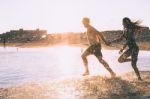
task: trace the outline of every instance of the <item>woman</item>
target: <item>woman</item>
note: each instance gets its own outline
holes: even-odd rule
[[[124,37],[126,40],[126,42],[123,47],[119,52],[120,53],[122,53],[124,49],[128,46],[128,49],[119,57],[118,61],[121,63],[131,61],[131,64],[138,78],[138,80],[142,80],[138,69],[137,66],[137,62],[138,58],[139,48],[137,44],[136,45],[135,36],[135,32],[138,32],[136,31],[142,28],[139,24],[140,23],[139,21],[133,22],[128,18],[126,16],[124,19],[123,17],[123,22],[124,32],[122,36],[118,39],[113,41],[113,42],[117,42],[122,40]],[[129,56],[131,56],[131,59],[128,59]]]

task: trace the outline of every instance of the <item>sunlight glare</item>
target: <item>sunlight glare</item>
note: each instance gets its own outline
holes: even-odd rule
[[[60,50],[59,55],[60,57],[59,62],[61,66],[60,65],[60,70],[64,72],[66,74],[67,73],[71,74],[73,71],[73,70],[71,66],[74,60],[74,54],[71,53],[73,53],[75,49],[67,45],[63,45],[65,46],[60,46],[62,47],[58,50]]]

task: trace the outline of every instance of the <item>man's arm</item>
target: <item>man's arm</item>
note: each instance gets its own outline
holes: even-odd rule
[[[106,40],[102,34],[103,33],[98,32],[100,33],[97,33],[97,35],[100,42],[101,38],[106,45],[110,45],[108,41],[106,41]]]

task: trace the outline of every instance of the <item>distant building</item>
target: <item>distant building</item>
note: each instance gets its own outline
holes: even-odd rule
[[[27,33],[32,34],[43,34],[41,35],[47,34],[47,31],[45,30],[35,29],[37,30],[26,30],[21,29],[17,30],[10,30],[10,32],[5,32],[8,33],[13,33],[11,34],[15,33],[13,34],[19,33],[21,33],[26,34],[24,33],[29,34]]]
[[[10,32],[3,33],[1,36],[1,38],[4,37],[7,39],[7,42],[26,42],[31,41],[38,40],[42,39],[43,35],[47,35],[47,31],[45,30],[35,29],[37,30],[26,30],[21,29],[17,30],[10,30]]]

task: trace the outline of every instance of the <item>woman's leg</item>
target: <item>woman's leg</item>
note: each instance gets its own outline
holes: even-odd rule
[[[138,78],[138,80],[142,80],[140,74],[140,73],[137,67],[137,62],[138,58],[139,48],[134,48],[132,51],[131,59],[132,58],[131,64]]]
[[[127,58],[131,55],[131,50],[129,49],[123,53],[118,59],[118,60],[119,63],[128,62],[132,60]]]

